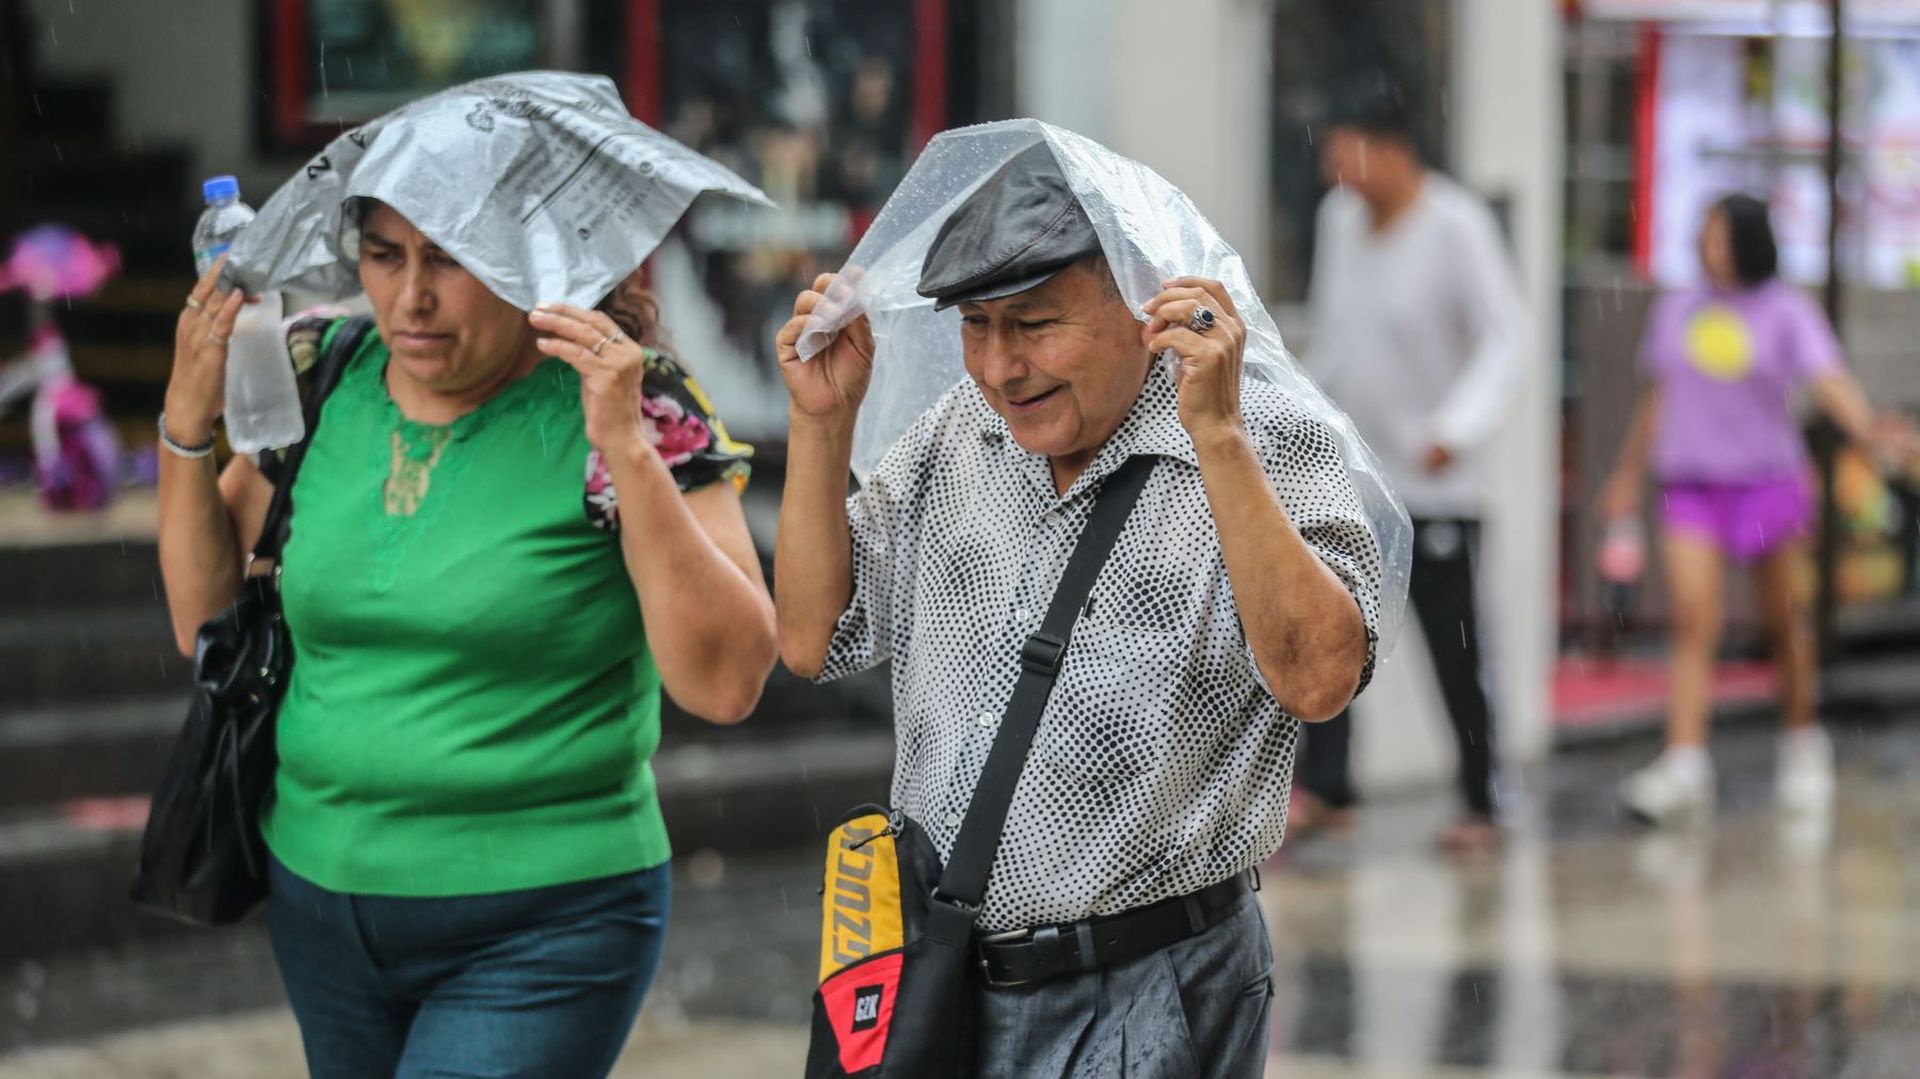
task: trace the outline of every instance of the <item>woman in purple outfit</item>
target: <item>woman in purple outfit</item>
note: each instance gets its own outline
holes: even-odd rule
[[[1834,786],[1831,742],[1816,720],[1816,661],[1804,566],[1815,515],[1815,489],[1794,406],[1801,389],[1858,445],[1875,446],[1874,416],[1860,385],[1843,369],[1841,345],[1824,315],[1804,292],[1777,277],[1778,253],[1765,202],[1731,194],[1712,209],[1699,240],[1705,284],[1663,295],[1649,316],[1640,358],[1648,379],[1614,473],[1602,494],[1603,510],[1610,520],[1633,519],[1642,510],[1649,471],[1658,486],[1663,558],[1672,619],[1671,681],[1665,751],[1653,763],[1625,778],[1620,793],[1629,811],[1651,823],[1664,824],[1710,812],[1715,790],[1707,743],[1713,669],[1723,624],[1728,563],[1750,566],[1775,653],[1784,725],[1775,791],[1781,808],[1800,814],[1821,813],[1830,805]]]

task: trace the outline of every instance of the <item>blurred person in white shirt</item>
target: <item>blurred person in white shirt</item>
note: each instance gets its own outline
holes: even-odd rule
[[[1332,187],[1318,211],[1311,289],[1312,332],[1306,366],[1371,445],[1413,520],[1415,531],[1410,597],[1426,639],[1458,745],[1463,814],[1437,838],[1442,848],[1462,854],[1489,851],[1500,843],[1494,775],[1494,724],[1483,682],[1474,583],[1481,521],[1489,484],[1483,450],[1513,409],[1526,369],[1531,324],[1496,218],[1485,202],[1422,161],[1405,93],[1376,76],[1344,93],[1321,136],[1323,174]],[[1308,734],[1298,773],[1292,823],[1297,834],[1348,827],[1357,798],[1350,776],[1351,719],[1345,713]]]

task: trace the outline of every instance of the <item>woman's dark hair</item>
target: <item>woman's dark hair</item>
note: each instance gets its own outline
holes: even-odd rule
[[[598,306],[633,341],[671,357],[674,351],[664,337],[658,300],[646,286],[644,271],[637,269],[618,284]]]
[[[1726,223],[1735,276],[1743,286],[1752,287],[1765,283],[1777,274],[1779,258],[1777,242],[1770,220],[1770,211],[1766,202],[1746,194],[1732,194],[1719,199],[1714,211],[1724,216]]]

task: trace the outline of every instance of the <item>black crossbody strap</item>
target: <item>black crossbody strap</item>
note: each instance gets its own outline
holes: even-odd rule
[[[264,524],[251,556],[256,560],[276,560],[287,537],[292,509],[292,492],[300,467],[317,431],[324,402],[337,385],[344,371],[375,324],[371,317],[362,315],[345,319],[333,332],[321,357],[312,388],[303,405],[305,435],[302,440],[286,450]]]
[[[1015,789],[1079,616],[1156,462],[1153,456],[1138,455],[1128,459],[1104,481],[1038,631],[1028,637],[1022,649],[1020,673],[937,889],[941,899],[975,909],[981,904]]]

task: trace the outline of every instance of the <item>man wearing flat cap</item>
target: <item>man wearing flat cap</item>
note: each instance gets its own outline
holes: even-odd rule
[[[1096,232],[1045,142],[1010,159],[943,223],[925,259],[919,290],[941,309],[957,307],[967,378],[924,413],[853,496],[847,497],[855,415],[867,388],[875,344],[863,316],[805,363],[795,345],[833,277],[802,293],[775,344],[791,399],[789,461],[776,564],[782,655],[799,675],[831,679],[892,659],[898,746],[892,799],[947,858],[1020,673],[1022,644],[1036,631],[1101,486],[1133,457],[1152,458],[1146,484],[1078,618],[1009,809],[979,918],[976,1069],[981,1076],[1259,1076],[1264,1064],[1272,955],[1251,872],[1280,845],[1299,722],[1332,717],[1360,690],[1371,668],[1380,571],[1379,550],[1329,430],[1277,387],[1241,378],[1245,328],[1224,285],[1191,276],[1168,281],[1138,319],[1122,297]]]

